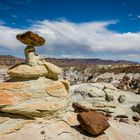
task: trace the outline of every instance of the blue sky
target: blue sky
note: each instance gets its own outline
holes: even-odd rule
[[[116,20],[114,19],[119,20],[118,24],[114,26],[111,26],[110,29],[115,30],[121,32],[126,32],[130,31],[132,32],[136,32],[140,30],[139,23],[140,25],[140,1],[138,0],[0,0],[0,17],[6,24],[7,25],[11,27],[17,27],[24,28],[28,26],[30,26],[31,22],[32,21],[48,19],[51,20],[57,20],[61,18],[65,18],[69,21],[77,23],[96,21],[101,21]]]
[[[0,54],[12,54],[20,57],[24,57],[23,50],[25,46],[19,42],[15,38],[16,34],[31,30],[38,33],[44,37],[47,41],[44,47],[36,49],[38,52],[48,57],[81,58],[93,58],[97,57],[105,59],[112,59],[117,60],[122,59],[136,61],[140,62],[140,0],[0,0]]]

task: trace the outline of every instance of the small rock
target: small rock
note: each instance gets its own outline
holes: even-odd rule
[[[138,122],[140,119],[140,117],[137,115],[133,116],[132,117],[133,121]]]
[[[43,135],[45,134],[45,131],[43,131],[39,132]]]
[[[131,109],[135,112],[139,113],[140,115],[140,103],[138,103],[138,104],[133,106]]]
[[[107,117],[106,117],[101,113],[99,112],[89,111],[87,112],[83,112],[78,114],[77,117],[77,118],[80,123],[80,124],[84,130],[91,134],[96,135],[103,133],[103,131],[109,127],[111,125],[109,125]]]
[[[120,118],[119,122],[127,123],[128,125],[128,119],[124,118]]]
[[[123,103],[127,100],[126,99],[125,95],[120,95],[118,99],[119,103]]]

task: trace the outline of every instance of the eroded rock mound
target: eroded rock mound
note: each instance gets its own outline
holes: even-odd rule
[[[126,115],[126,114],[130,117],[132,117],[136,113],[132,111],[136,110],[134,106],[132,110],[132,105],[133,106],[139,103],[140,99],[140,96],[132,93],[130,92],[122,91],[118,89],[111,84],[107,83],[82,83],[84,84],[80,84],[71,86],[70,94],[71,96],[71,103],[77,103],[82,106],[89,110],[98,111],[100,111],[104,113],[108,113],[114,116],[121,115]]]

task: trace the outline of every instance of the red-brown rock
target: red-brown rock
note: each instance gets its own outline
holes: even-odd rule
[[[96,135],[103,133],[103,131],[109,127],[111,125],[109,125],[107,117],[105,116],[101,113],[99,112],[89,111],[87,112],[83,112],[78,114],[77,117],[77,118],[80,123],[80,124],[84,130],[91,134]]]
[[[34,33],[30,31],[26,32],[22,34],[17,35],[17,39],[23,43],[28,45],[31,46],[41,46],[45,43],[45,39],[37,34]]]

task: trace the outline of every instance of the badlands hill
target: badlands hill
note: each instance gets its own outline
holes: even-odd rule
[[[46,58],[46,61],[53,63],[62,67],[67,66],[85,66],[96,65],[100,64],[104,65],[115,64],[139,64],[136,62],[129,61],[123,60],[116,60],[118,61],[110,60],[106,60],[98,58],[84,59],[72,59],[62,58],[64,59],[60,58],[61,59],[55,58]]]
[[[140,90],[138,90],[140,86],[140,64],[134,64],[130,65],[126,64],[114,64],[112,65],[93,65],[86,67],[75,67],[77,66],[71,67],[66,67],[65,66],[63,75],[60,76],[65,77],[70,81],[71,84],[82,83],[90,83],[101,82],[110,83],[114,85],[116,87],[120,89],[126,90],[130,90],[139,93],[140,91]]]
[[[46,58],[46,61],[57,65],[62,67],[69,66],[85,66],[101,64],[105,65],[114,64],[139,64],[136,62],[129,61],[123,60],[116,60],[118,61],[110,60],[105,60],[97,58],[87,59],[75,59],[59,58]],[[22,58],[18,58],[14,56],[10,55],[0,55],[0,65],[6,65],[8,66],[13,65],[17,63],[24,62],[24,59]]]

